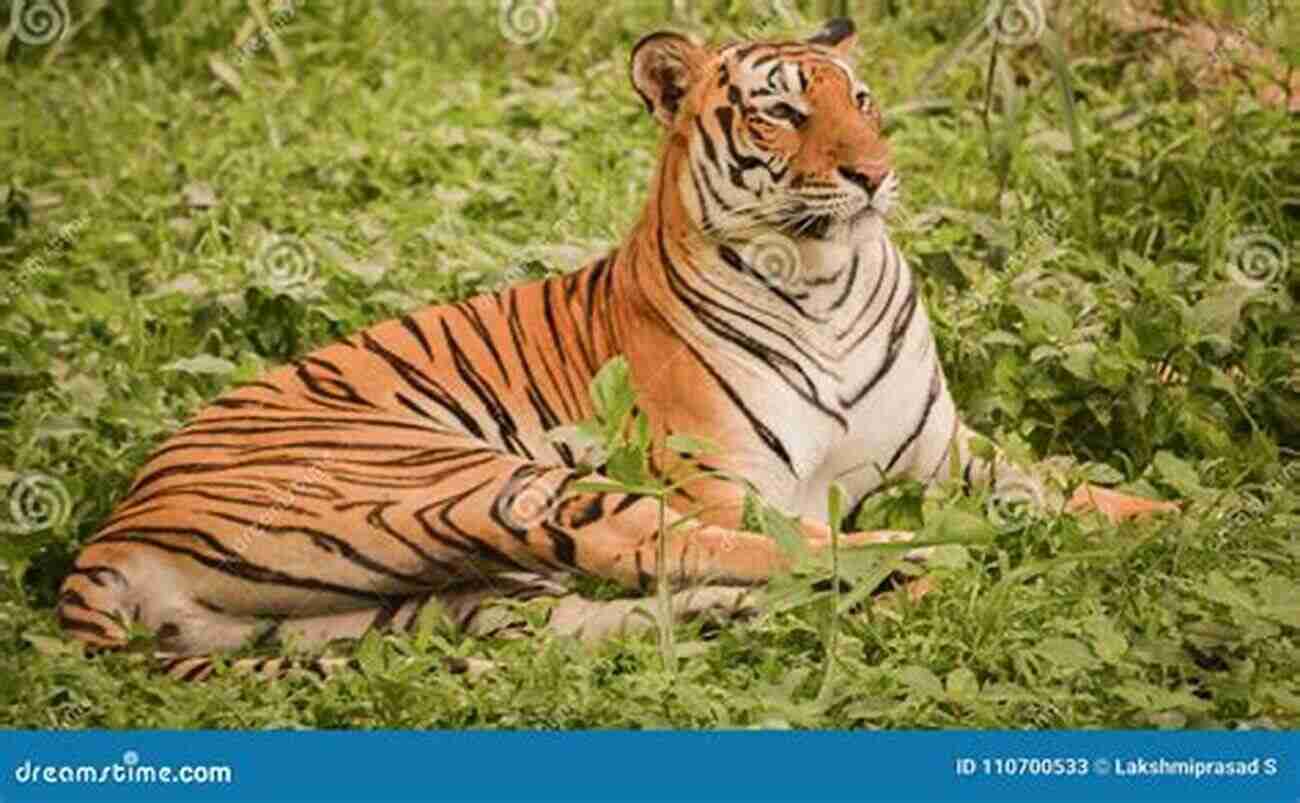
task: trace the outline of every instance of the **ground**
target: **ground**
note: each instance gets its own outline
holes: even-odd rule
[[[1160,35],[1108,30],[1104,21],[1057,14],[1048,28],[988,30],[984,4],[957,0],[833,3],[786,0],[567,2],[532,17],[489,2],[348,2],[272,4],[260,35],[244,2],[116,4],[71,2],[73,28],[57,43],[11,33],[0,41],[0,131],[7,157],[0,182],[0,476],[10,486],[0,530],[0,725],[31,728],[840,727],[1300,727],[1300,269],[1300,165],[1295,121],[1237,81],[1201,88],[1183,63],[1164,59]],[[229,675],[187,686],[152,675],[142,652],[84,660],[50,614],[59,579],[155,445],[218,392],[311,347],[411,308],[570,268],[584,255],[618,239],[640,210],[658,132],[627,84],[627,52],[641,34],[666,26],[716,39],[810,33],[825,7],[850,6],[861,30],[860,73],[884,103],[904,189],[892,230],[921,273],[949,381],[968,420],[1025,459],[1070,456],[1064,472],[1181,503],[1182,514],[1123,524],[1030,513],[1004,501],[900,489],[863,519],[956,540],[928,568],[939,589],[916,603],[847,606],[831,628],[826,595],[798,596],[757,620],[707,639],[685,627],[669,664],[652,634],[588,648],[564,639],[475,640],[428,620],[414,638],[369,638],[355,651],[361,668],[324,681],[302,672],[271,683]],[[1241,24],[1294,62],[1296,21],[1268,2],[1251,4]],[[441,671],[446,655],[490,660],[498,669],[473,679]]]

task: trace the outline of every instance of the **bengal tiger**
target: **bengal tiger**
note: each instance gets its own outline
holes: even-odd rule
[[[945,381],[917,280],[885,231],[885,219],[899,188],[877,98],[853,70],[854,25],[839,18],[805,41],[743,42],[710,47],[672,31],[649,34],[631,51],[631,83],[664,135],[645,210],[622,244],[575,272],[405,314],[328,345],[215,399],[150,457],[109,519],[80,553],[62,587],[56,613],[65,631],[93,648],[121,647],[134,627],[147,628],[167,655],[196,656],[284,638],[312,645],[377,629],[408,627],[434,599],[463,627],[482,630],[490,601],[556,595],[589,624],[626,614],[626,602],[590,603],[572,595],[564,578],[589,575],[644,592],[663,580],[696,596],[678,601],[683,610],[744,605],[744,593],[789,565],[773,539],[742,529],[746,485],[708,476],[692,483],[668,514],[667,566],[657,563],[658,502],[636,494],[577,490],[581,472],[572,448],[547,433],[593,415],[587,386],[605,362],[622,355],[654,432],[701,434],[719,446],[711,467],[739,477],[770,503],[793,514],[811,549],[828,546],[828,487],[837,480],[855,504],[897,477],[934,482],[955,464],[968,482],[1019,475],[976,457]],[[1164,504],[1084,487],[1072,502],[1118,516],[1164,509]],[[769,270],[762,247],[785,246],[790,270]],[[904,537],[906,533],[862,532],[844,536],[846,546]],[[202,676],[210,665],[177,660],[177,676]],[[526,497],[541,515],[519,515]]]

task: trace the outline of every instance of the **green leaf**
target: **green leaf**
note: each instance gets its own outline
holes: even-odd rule
[[[1088,462],[1080,467],[1083,477],[1087,482],[1100,485],[1114,485],[1123,482],[1125,478],[1124,474],[1114,467],[1104,463]]]
[[[681,454],[695,455],[714,454],[718,453],[722,450],[718,445],[706,439],[686,434],[671,434],[665,440],[665,444],[668,449]]]
[[[607,430],[608,435],[616,434],[635,404],[635,393],[631,385],[629,365],[624,357],[618,356],[605,363],[591,381],[589,390],[597,416],[612,430]]]
[[[1032,649],[1035,653],[1052,663],[1063,668],[1073,670],[1088,669],[1096,666],[1098,660],[1084,643],[1072,638],[1058,637],[1052,637],[1044,640]]]
[[[828,508],[830,525],[833,531],[838,535],[844,516],[844,512],[847,505],[846,493],[843,487],[837,482],[832,482],[828,492]]]
[[[604,493],[627,494],[639,493],[653,495],[657,493],[657,489],[650,489],[639,486],[632,486],[617,482],[594,480],[581,480],[572,486],[575,492],[582,493]]]
[[[377,630],[369,630],[362,638],[356,649],[355,656],[359,666],[365,674],[372,677],[380,673],[384,667],[383,644],[383,638]]]
[[[1027,323],[1026,336],[1027,342],[1036,343],[1044,340],[1063,339],[1074,329],[1074,319],[1062,305],[1041,299],[1027,299],[1020,304],[1019,308]]]
[[[955,702],[964,703],[972,702],[978,697],[980,689],[978,680],[975,675],[969,668],[960,667],[950,672],[946,678],[947,696]]]
[[[31,633],[23,633],[22,638],[31,645],[39,653],[46,656],[79,655],[82,651],[81,644],[53,637]]]
[[[1239,609],[1252,613],[1256,612],[1256,605],[1250,595],[1237,584],[1220,571],[1211,571],[1203,583],[1199,583],[1196,587],[1205,598],[1232,608]]]
[[[1229,340],[1240,319],[1243,308],[1253,292],[1250,288],[1231,282],[1227,282],[1220,285],[1200,300],[1189,312],[1189,322],[1194,329],[1202,333]]]
[[[795,519],[786,515],[771,505],[760,503],[759,513],[762,532],[775,540],[786,553],[799,555],[806,551],[804,536]]]
[[[1098,616],[1088,620],[1084,624],[1084,629],[1092,638],[1092,648],[1102,660],[1111,663],[1118,662],[1128,651],[1128,641],[1109,618],[1102,616]]]
[[[1153,464],[1164,480],[1170,485],[1186,496],[1194,496],[1203,491],[1196,470],[1187,462],[1166,451],[1158,451],[1153,460]]]
[[[634,431],[635,435],[633,446],[643,455],[649,455],[651,448],[651,436],[649,420],[647,416],[642,412],[638,412],[635,417],[634,422]]]
[[[954,507],[947,507],[941,509],[927,519],[919,538],[920,542],[941,541],[947,543],[975,543],[986,542],[997,536],[997,531],[986,518]]]
[[[945,699],[945,691],[943,685],[935,674],[927,668],[916,665],[909,665],[902,668],[897,675],[898,679],[910,689],[922,695],[936,699]]]
[[[200,355],[193,357],[180,359],[163,366],[162,371],[175,371],[198,375],[227,375],[233,372],[236,367],[234,363],[221,358],[209,355]]]
[[[605,473],[611,478],[621,483],[637,486],[647,484],[645,468],[646,452],[633,446],[622,446],[611,451],[605,466]]]
[[[1093,364],[1097,350],[1094,344],[1075,344],[1066,348],[1062,366],[1073,375],[1081,380],[1090,381],[1094,378]]]

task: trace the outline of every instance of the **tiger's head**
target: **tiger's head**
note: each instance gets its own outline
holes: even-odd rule
[[[878,104],[867,86],[855,76],[850,59],[856,36],[852,21],[837,18],[804,42],[746,42],[707,47],[677,33],[659,32],[641,39],[631,56],[631,81],[651,113],[666,130],[667,142],[659,180],[674,183],[695,225],[711,236],[729,240],[772,229],[797,238],[823,239],[887,211],[897,188]]]

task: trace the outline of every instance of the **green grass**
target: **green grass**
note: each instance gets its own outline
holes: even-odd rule
[[[473,640],[432,623],[414,638],[369,638],[359,650],[362,669],[322,682],[303,674],[271,683],[229,676],[190,686],[158,678],[132,653],[86,660],[60,637],[51,610],[59,579],[150,451],[208,398],[282,360],[401,311],[574,265],[582,254],[618,239],[640,210],[658,135],[627,83],[627,51],[640,35],[667,25],[668,2],[565,3],[546,39],[523,47],[502,38],[494,2],[449,2],[441,15],[421,3],[304,3],[280,28],[285,67],[265,49],[241,61],[232,43],[248,5],[224,0],[197,12],[160,0],[138,21],[119,8],[90,22],[57,52],[13,43],[0,70],[0,283],[0,480],[39,471],[61,484],[71,505],[55,526],[34,533],[0,532],[0,725],[43,728],[642,727],[1300,727],[1300,216],[1300,138],[1295,121],[1235,90],[1197,95],[1156,46],[1077,21],[1071,32],[1072,133],[1047,49],[1003,46],[986,127],[987,46],[922,81],[981,17],[979,2],[856,2],[862,75],[884,101],[905,193],[892,230],[921,273],[949,381],[969,421],[1023,456],[1071,455],[1088,474],[1183,503],[1184,515],[1121,526],[1060,516],[1018,521],[984,545],[948,549],[933,568],[941,589],[915,605],[846,614],[840,622],[826,691],[825,608],[805,605],[704,640],[687,628],[678,633],[679,671],[667,673],[652,635],[587,649],[561,639]],[[791,19],[762,15],[767,3],[698,1],[676,27],[715,37],[810,31],[813,3],[786,2]],[[877,517],[943,529],[940,511],[985,515],[981,498],[918,501],[903,489]],[[437,670],[444,655],[490,658],[501,668],[472,682]],[[267,260],[268,242],[289,243],[299,263]],[[220,55],[243,90],[237,95],[208,65]],[[1272,250],[1253,263],[1240,255],[1249,244]],[[1157,383],[1156,367],[1170,366],[1181,380]]]

